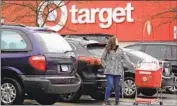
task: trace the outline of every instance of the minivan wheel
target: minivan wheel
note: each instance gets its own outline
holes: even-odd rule
[[[81,92],[81,88],[79,89],[78,90],[78,91],[72,93],[60,94],[59,97],[59,101],[64,102],[73,102],[73,103],[78,101],[80,98],[82,94]]]
[[[52,104],[56,103],[57,99],[57,95],[56,95],[50,94],[52,95],[45,95],[37,97],[36,100],[39,104],[44,105],[54,105]]]
[[[24,95],[22,89],[22,88],[18,82],[14,79],[10,78],[3,78],[2,82],[1,83],[1,104],[6,105],[21,105],[23,103],[24,99]]]
[[[148,89],[145,88],[143,90],[142,88],[140,92],[144,95],[147,96],[152,96],[156,93],[156,89],[150,89],[146,88]]]
[[[130,76],[126,76],[128,77],[125,77],[124,82],[124,88],[123,93],[124,97],[130,98],[134,98],[136,93],[136,86],[134,80],[134,78]]]
[[[94,91],[96,92],[92,92],[90,95],[93,99],[98,100],[102,100],[100,101],[104,100],[104,92],[98,91]]]

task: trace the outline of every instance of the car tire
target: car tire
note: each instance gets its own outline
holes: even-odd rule
[[[166,88],[167,93],[172,94],[176,94],[177,92],[177,76],[175,76],[175,83],[174,81],[175,85],[168,88]]]
[[[79,89],[77,89],[79,90],[73,93],[60,94],[59,97],[59,101],[62,102],[69,102],[73,103],[77,102],[80,98],[82,94],[81,92],[81,88]]]
[[[127,98],[134,98],[136,94],[136,88],[135,81],[133,75],[127,75],[124,79],[124,87],[123,96]]]
[[[53,95],[48,95],[38,96],[40,97],[35,98],[38,103],[42,105],[54,105],[52,104],[56,103],[58,96],[56,95],[51,94]]]
[[[172,86],[172,87],[165,89],[167,93],[172,94],[176,94],[177,92],[177,86]]]
[[[141,88],[141,93],[146,96],[154,96],[152,95],[156,94],[157,90],[155,89],[150,89],[146,88],[148,89],[144,88],[142,90]]]
[[[16,79],[8,78],[3,78],[1,84],[1,104],[4,105],[21,105],[23,103],[24,99],[24,94],[21,86],[18,81],[14,80]],[[6,97],[8,96],[10,95],[12,96],[12,95],[16,97],[9,97],[11,98],[11,101],[3,100],[6,99],[2,97],[6,96]],[[4,91],[5,90],[7,91]]]
[[[94,91],[96,92],[92,92],[90,95],[93,99],[98,100],[102,100],[100,101],[104,100],[104,95],[105,97],[104,92]]]

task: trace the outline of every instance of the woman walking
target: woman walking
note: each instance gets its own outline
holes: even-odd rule
[[[110,38],[106,47],[101,58],[102,65],[105,69],[104,75],[105,74],[107,78],[107,86],[105,92],[105,97],[103,105],[112,105],[109,102],[109,98],[113,87],[114,87],[115,95],[115,105],[119,105],[119,100],[120,94],[119,96],[120,91],[120,87],[119,82],[120,84],[121,75],[122,75],[124,71],[123,67],[122,62],[126,62],[127,64],[133,66],[134,68],[134,65],[129,59],[123,51],[119,46],[117,38],[115,36]]]

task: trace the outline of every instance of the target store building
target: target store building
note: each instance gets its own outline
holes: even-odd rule
[[[128,42],[151,41],[173,41],[176,35],[176,31],[177,21],[172,18],[177,15],[177,13],[173,12],[163,12],[173,8],[177,6],[177,1],[69,1],[71,2],[65,1],[41,2],[37,6],[35,1],[27,1],[23,3],[26,3],[38,7],[40,12],[37,16],[28,6],[24,7],[12,4],[8,7],[7,5],[2,6],[2,16],[5,22],[13,22],[22,24],[35,26],[37,24],[41,26],[47,27],[56,31],[60,34],[83,34],[102,33],[116,35],[120,42]],[[48,14],[48,17],[45,17],[43,13],[47,10],[45,9],[54,10]],[[20,3],[23,1],[14,1],[14,3]],[[57,9],[57,5],[62,5]]]

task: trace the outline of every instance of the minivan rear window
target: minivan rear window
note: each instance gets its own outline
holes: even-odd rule
[[[57,33],[51,32],[46,32],[42,31],[44,32],[36,32],[35,34],[38,39],[40,43],[43,48],[44,52],[57,53],[63,53],[68,51],[72,51],[72,48],[71,47],[65,39]]]

